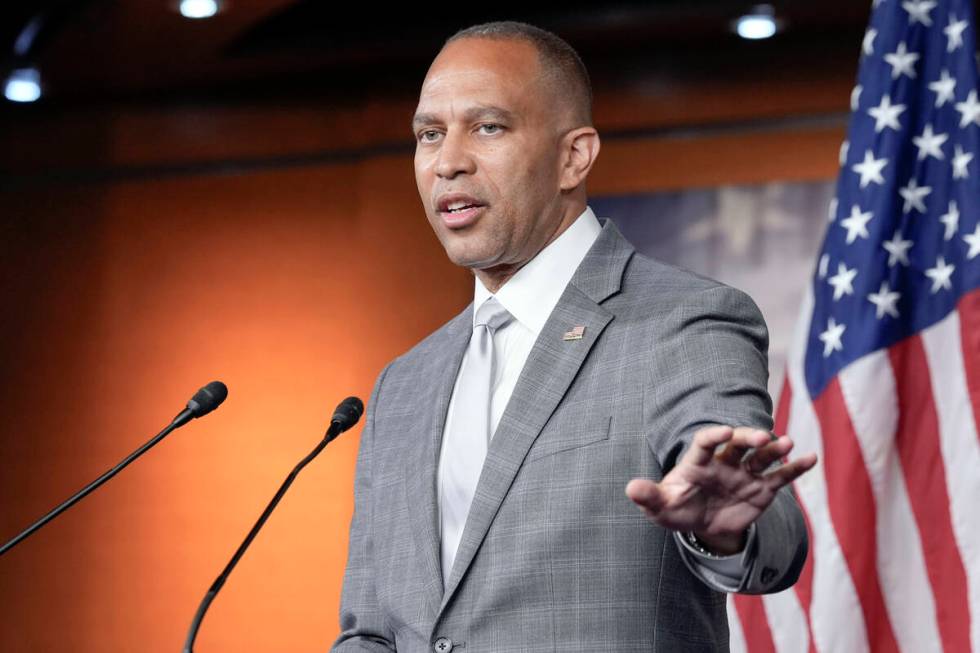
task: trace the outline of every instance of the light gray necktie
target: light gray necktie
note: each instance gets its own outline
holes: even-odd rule
[[[441,518],[441,548],[443,583],[447,584],[487,451],[490,435],[490,409],[491,389],[494,367],[493,332],[512,320],[512,316],[494,297],[490,297],[477,309],[474,328],[456,386],[450,426],[445,435],[447,439],[443,450],[442,473],[440,492]]]

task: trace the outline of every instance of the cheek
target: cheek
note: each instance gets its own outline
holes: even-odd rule
[[[424,189],[431,188],[431,179],[424,161],[420,160],[419,156],[416,154],[414,167],[416,183],[420,194],[423,194],[423,202],[426,198],[422,192]]]
[[[483,179],[486,189],[496,197],[498,204],[521,208],[527,204],[529,190],[533,190],[535,176],[538,172],[534,163],[535,156],[529,153],[525,143],[516,143],[512,146],[501,146],[487,151],[482,158]]]

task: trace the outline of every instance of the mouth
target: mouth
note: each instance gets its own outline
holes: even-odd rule
[[[449,194],[440,197],[437,203],[438,214],[446,227],[453,229],[460,229],[475,223],[486,207],[484,203],[471,196],[460,194]]]

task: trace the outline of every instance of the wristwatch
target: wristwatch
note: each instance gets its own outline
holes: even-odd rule
[[[730,554],[720,554],[708,548],[704,543],[699,540],[693,532],[683,532],[683,538],[688,544],[699,553],[713,559],[722,559],[734,556],[739,555],[744,551],[744,547],[740,551]],[[746,531],[746,543],[748,539],[748,531]]]

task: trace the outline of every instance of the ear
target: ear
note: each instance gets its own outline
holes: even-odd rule
[[[600,148],[600,140],[597,132],[593,127],[587,126],[574,129],[564,135],[562,139],[563,161],[560,173],[560,188],[564,191],[572,190],[583,183],[598,155]]]

